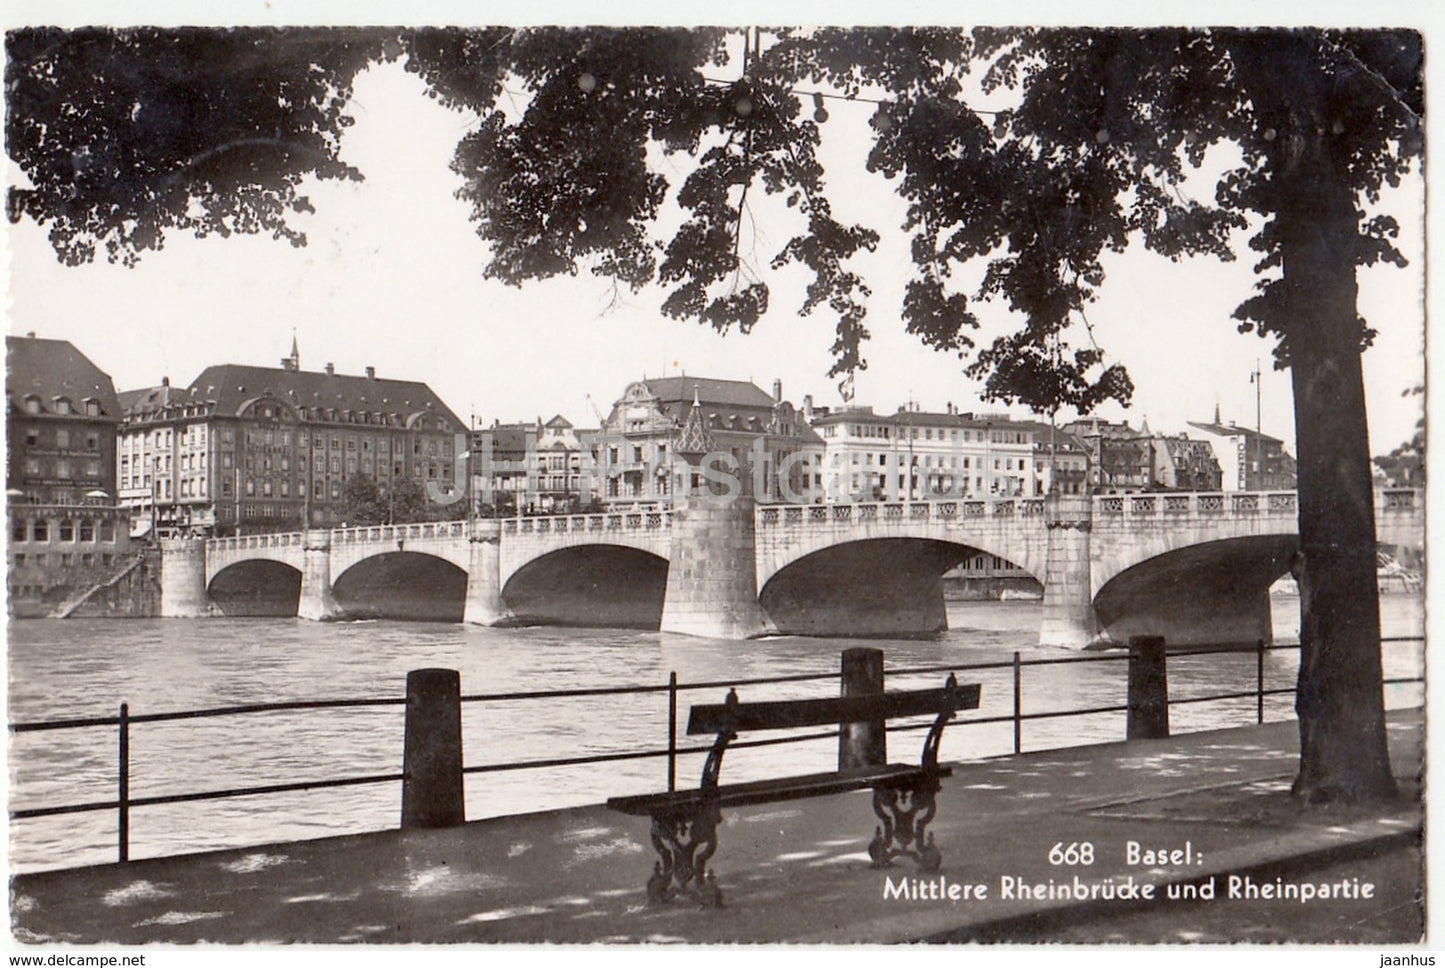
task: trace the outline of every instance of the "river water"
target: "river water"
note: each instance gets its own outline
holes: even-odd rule
[[[502,630],[476,626],[385,621],[323,624],[287,619],[115,620],[19,621],[9,625],[9,721],[15,723],[115,714],[125,701],[131,715],[293,700],[402,697],[407,671],[433,666],[460,670],[463,695],[630,685],[664,685],[673,671],[681,684],[838,671],[840,651],[860,644],[884,649],[887,670],[1011,661],[1016,649],[1025,661],[1077,655],[1035,645],[1041,609],[1037,602],[950,602],[950,632],[925,640],[772,639],[737,643],[639,631],[545,628]],[[400,772],[403,735],[401,707],[279,712],[131,726],[131,797],[145,797],[258,785]],[[386,784],[136,808],[130,816],[130,858],[391,828],[399,821],[400,784]],[[667,694],[467,703],[462,707],[466,766],[667,747]],[[117,730],[103,727],[11,735],[10,809],[115,800]],[[468,819],[599,802],[609,796],[665,788],[665,758],[580,766],[467,775],[465,792]],[[11,821],[10,861],[14,872],[108,862],[116,859],[116,815],[107,811]],[[1125,662],[1097,661],[1023,668],[1023,713],[1122,704],[1125,699]],[[967,725],[966,719],[1012,714],[1012,672],[959,669],[959,680],[983,683],[981,708],[946,730],[941,757],[955,760],[1012,753],[1011,723]],[[1256,658],[1251,654],[1169,658],[1170,698],[1253,690]],[[835,768],[837,739],[729,751],[725,781]],[[1122,739],[1124,713],[1025,721],[1022,739],[1024,751]],[[1255,700],[1249,699],[1174,706],[1171,729],[1181,732],[1254,722]],[[1382,631],[1386,637],[1424,635],[1424,600],[1414,595],[1382,595]],[[740,687],[743,700],[836,695],[837,682],[817,681]],[[1385,645],[1386,678],[1423,676],[1423,642]],[[1296,652],[1266,654],[1266,689],[1293,686]],[[1274,599],[1276,640],[1297,640],[1297,598]],[[921,731],[889,734],[891,759],[912,760],[923,743]],[[692,703],[721,701],[724,687],[679,692],[680,734]],[[1388,708],[1421,705],[1422,685],[1387,685]],[[941,685],[943,673],[904,675],[888,672],[890,689]],[[696,784],[702,755],[679,757],[678,785]],[[1266,719],[1293,718],[1291,695],[1269,698]],[[681,736],[680,745],[707,745],[710,739]]]

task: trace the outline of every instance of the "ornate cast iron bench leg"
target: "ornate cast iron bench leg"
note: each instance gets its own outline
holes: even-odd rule
[[[910,856],[923,870],[934,871],[941,865],[941,854],[935,846],[933,835],[925,832],[936,813],[936,795],[940,788],[937,777],[923,777],[916,786],[909,788],[875,787],[873,795],[873,810],[883,824],[875,829],[875,836],[868,849],[874,868],[890,867],[897,856]]]
[[[936,796],[941,787],[938,772],[938,750],[945,725],[956,716],[952,701],[939,712],[925,740],[921,761],[922,775],[912,785],[903,787],[878,786],[874,788],[873,810],[882,822],[868,848],[873,868],[891,866],[892,859],[903,854],[910,857],[924,870],[935,871],[941,866],[941,854],[936,847],[933,835],[925,832],[936,813]],[[944,689],[951,693],[958,688],[956,677],[950,673]]]
[[[666,903],[681,892],[693,892],[704,907],[721,907],[721,896],[716,886],[716,877],[706,870],[707,862],[717,849],[717,826],[720,821],[720,809],[715,801],[704,801],[691,810],[670,811],[656,814],[652,817],[651,839],[659,859],[647,884],[648,904],[655,905]]]

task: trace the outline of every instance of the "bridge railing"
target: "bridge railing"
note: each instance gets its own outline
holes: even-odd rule
[[[276,532],[208,539],[207,544],[208,548],[218,551],[233,551],[255,549],[264,549],[295,546],[300,548],[304,543],[304,532]]]
[[[1102,517],[1119,516],[1130,518],[1168,519],[1183,516],[1297,515],[1297,494],[1293,491],[1238,492],[1175,492],[1161,491],[1110,495],[1094,495],[1093,502],[1095,515]]]
[[[450,521],[415,523],[395,525],[372,525],[330,529],[332,545],[393,541],[466,537],[467,521]]]
[[[596,534],[623,531],[647,531],[664,530],[671,527],[673,512],[669,509],[654,507],[645,509],[589,514],[538,516],[501,519],[502,534],[523,535],[569,534],[580,533]]]
[[[1283,515],[1292,517],[1298,514],[1298,492],[1290,491],[1180,492],[1159,491],[1093,496],[1094,515],[1106,517],[1165,519],[1186,515],[1209,516]],[[1389,488],[1375,491],[1375,504],[1377,511],[1412,511],[1421,507],[1421,492],[1416,489]]]
[[[862,523],[880,521],[949,521],[991,517],[996,518],[1041,517],[1044,513],[1044,498],[1010,498],[964,499],[947,498],[934,500],[904,501],[850,502],[804,505],[763,505],[756,508],[756,519],[759,526],[841,523]]]
[[[404,697],[266,703],[173,712],[130,714],[129,703],[121,703],[118,716],[10,723],[12,749],[16,734],[114,727],[117,732],[116,799],[9,810],[12,821],[98,811],[116,811],[118,860],[126,862],[130,852],[130,810],[143,807],[405,781],[407,774],[396,772],[307,779],[143,797],[131,796],[131,729],[139,724],[305,710],[309,711],[406,706]],[[676,789],[678,757],[708,753],[710,745],[678,746],[679,695],[688,691],[718,691],[735,687],[841,680],[839,671],[680,683],[674,671],[664,683],[537,691],[461,695],[461,704],[490,704],[537,700],[553,703],[582,698],[665,693],[667,705],[667,745],[565,757],[473,764],[462,769],[463,775],[546,769],[665,758],[667,789]],[[1011,709],[1006,698],[1004,713],[959,719],[951,735],[962,728],[1012,723],[1012,752],[1023,752],[1023,727],[1028,722],[1128,712],[1127,702],[1025,710],[1022,702],[1025,669],[1085,663],[1128,663],[1130,656],[1127,650],[1025,660],[1015,651],[1011,661],[887,668],[889,678],[989,672],[1012,679]],[[1253,688],[1185,696],[1168,695],[1168,706],[1251,700],[1253,722],[1265,722],[1266,698],[1294,694],[1293,676],[1285,686],[1270,686],[1264,656],[1274,651],[1299,651],[1299,644],[1266,645],[1261,641],[1253,652]],[[838,739],[837,729],[732,743],[729,750]],[[1191,655],[1224,655],[1250,659],[1251,652],[1200,647],[1169,652],[1171,661]],[[1384,677],[1382,686],[1424,683],[1423,676]],[[929,728],[924,719],[886,728],[889,733]],[[1424,642],[1420,636],[1382,638],[1382,643]],[[463,742],[463,749],[475,750],[478,744]]]

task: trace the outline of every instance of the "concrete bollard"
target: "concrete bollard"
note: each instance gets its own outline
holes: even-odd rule
[[[1157,636],[1136,636],[1129,639],[1128,706],[1126,735],[1128,739],[1167,738],[1170,734],[1165,639]]]
[[[459,672],[445,669],[422,669],[408,672],[407,684],[401,829],[457,826],[465,822]]]
[[[886,720],[879,720],[840,724],[838,766],[840,770],[866,766],[881,765],[887,763],[886,742]],[[842,652],[841,679],[841,693],[842,697],[877,695],[884,692],[883,651],[875,648],[850,648]]]

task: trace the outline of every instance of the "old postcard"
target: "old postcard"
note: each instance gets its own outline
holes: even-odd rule
[[[475,944],[869,945],[908,942],[1099,946],[1327,944],[1372,964],[1424,964],[1425,542],[1425,26],[1417,18],[1167,24],[985,18],[833,27],[814,13],[743,26],[670,25],[677,16],[528,18],[369,13],[348,24],[299,8],[194,17],[112,10],[13,13],[5,25],[10,949],[17,957],[94,950],[134,965],[174,944],[425,946],[430,957],[475,957]]]

